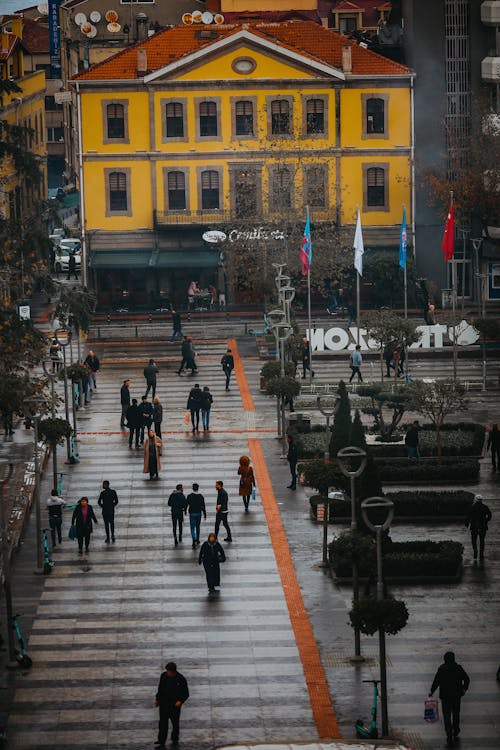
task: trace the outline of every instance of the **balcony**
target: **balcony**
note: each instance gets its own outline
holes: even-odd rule
[[[500,83],[500,57],[488,56],[482,60],[481,65],[481,74],[483,81],[498,84]]]
[[[298,209],[292,208],[287,210],[263,211],[242,216],[233,211],[221,209],[201,210],[158,211],[154,212],[154,227],[160,229],[173,229],[181,226],[185,227],[208,226],[223,224],[229,224],[235,227],[251,225],[257,227],[261,224],[280,226],[290,225],[304,222],[306,213],[305,207],[302,212]],[[318,222],[336,221],[335,208],[311,208],[311,221]]]
[[[490,26],[500,26],[500,0],[487,0],[481,4],[481,20],[483,24]]]

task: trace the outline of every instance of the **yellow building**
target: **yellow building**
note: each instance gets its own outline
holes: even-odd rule
[[[86,252],[101,304],[111,304],[123,294],[138,306],[159,298],[160,293],[182,303],[189,280],[221,286],[220,265],[221,249],[202,240],[209,228],[225,233],[224,254],[266,246],[277,252],[285,245],[293,221],[303,223],[307,204],[314,224],[329,222],[341,228],[354,226],[357,205],[361,208],[366,244],[397,245],[403,203],[411,225],[412,189],[411,72],[405,67],[377,55],[310,21],[292,21],[280,24],[194,25],[169,28],[82,73],[73,80],[80,114],[82,221]]]
[[[3,91],[0,96],[0,120],[5,122],[9,126],[19,126],[27,129],[23,146],[39,158],[39,164],[42,175],[39,183],[23,178],[17,169],[12,159],[7,157],[0,162],[0,213],[4,218],[22,220],[33,208],[35,203],[46,196],[46,148],[44,114],[45,80],[45,71],[26,73],[24,63],[25,52],[22,42],[22,18],[11,18],[1,30],[0,67],[0,80],[14,84],[21,90]],[[5,138],[5,131],[0,137]]]

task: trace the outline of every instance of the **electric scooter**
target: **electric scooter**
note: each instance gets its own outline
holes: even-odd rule
[[[43,572],[46,576],[51,573],[54,566],[54,562],[50,559],[50,555],[47,536],[47,530],[44,528],[42,533],[43,537],[44,561],[43,568]]]
[[[379,680],[363,680],[364,683],[373,683],[373,702],[371,710],[371,721],[368,727],[365,726],[363,720],[358,719],[355,724],[356,734],[358,738],[365,739],[378,739],[377,718],[377,710],[378,688]]]
[[[26,650],[25,642],[20,630],[19,625],[17,619],[20,616],[17,614],[12,617],[11,623],[16,635],[19,645],[19,649],[15,649],[15,657],[20,666],[26,668],[31,668],[32,664],[32,660],[28,654]]]

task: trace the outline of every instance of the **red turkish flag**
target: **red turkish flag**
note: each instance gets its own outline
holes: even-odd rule
[[[454,206],[452,201],[450,206],[446,221],[442,242],[441,246],[446,260],[451,260],[454,255]]]

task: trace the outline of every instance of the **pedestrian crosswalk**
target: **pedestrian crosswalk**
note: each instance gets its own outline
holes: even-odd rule
[[[178,377],[172,367],[160,364],[157,395],[164,404],[162,473],[157,483],[143,473],[142,450],[128,450],[127,435],[119,431],[119,387],[124,377],[132,378],[132,396],[142,390],[142,363],[103,364],[90,409],[80,412],[79,462],[65,478],[64,494],[70,502],[87,494],[100,522],[93,533],[88,556],[78,557],[76,544],[66,539],[71,511],[65,511],[63,544],[52,554],[56,564],[51,577],[47,577],[29,642],[34,668],[19,681],[9,724],[10,747],[20,750],[83,748],[144,748],[156,738],[157,712],[153,704],[159,674],[167,661],[174,660],[189,682],[191,696],[181,715],[181,741],[186,748],[206,748],[225,743],[317,738],[303,670],[258,492],[247,514],[238,495],[237,467],[240,455],[248,452],[247,425],[235,381],[227,394],[219,359],[226,346],[222,343],[199,349],[199,382],[210,385],[214,395],[213,432],[193,435],[182,419],[192,378]],[[221,478],[229,495],[233,544],[224,544],[227,560],[221,569],[221,591],[209,599],[203,570],[192,547],[187,523],[180,546],[174,545],[167,497],[178,482],[188,490],[195,481],[206,498],[208,518],[202,525],[202,539],[214,528],[216,483]],[[96,497],[105,478],[117,492],[116,544],[106,544]]]

